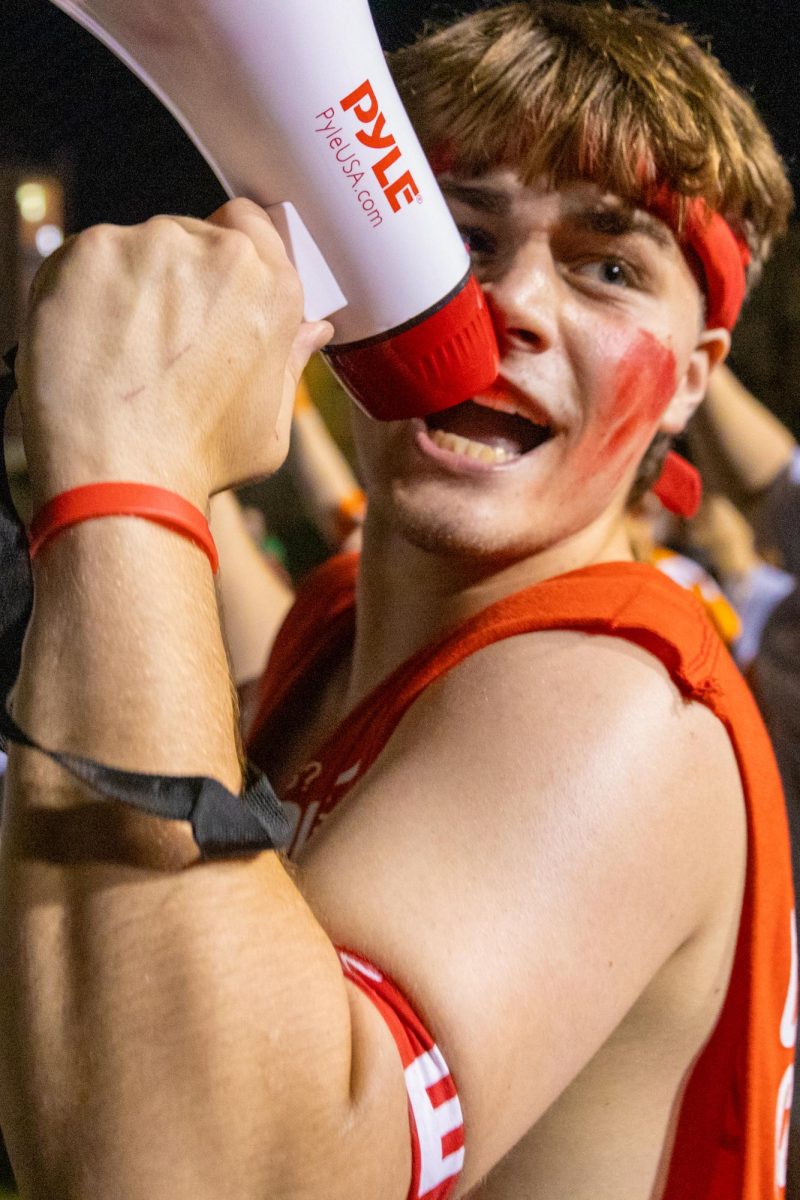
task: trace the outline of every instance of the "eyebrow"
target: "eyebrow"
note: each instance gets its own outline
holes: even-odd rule
[[[566,216],[567,222],[589,231],[612,236],[624,236],[628,234],[642,234],[652,239],[662,248],[670,248],[673,243],[673,237],[668,227],[655,217],[640,209],[625,206],[612,208],[596,207],[580,210]]]
[[[643,210],[627,205],[616,207],[595,206],[565,214],[564,222],[586,230],[611,236],[623,236],[633,233],[648,236],[661,248],[671,248],[673,239],[671,232],[660,220]],[[449,181],[440,181],[441,190],[448,199],[454,199],[478,211],[497,216],[507,216],[513,206],[513,197],[503,190],[477,185],[462,184]]]
[[[512,205],[512,199],[506,192],[491,188],[467,185],[444,181],[440,181],[440,187],[443,193],[450,199],[455,199],[474,209],[494,215],[507,215]]]

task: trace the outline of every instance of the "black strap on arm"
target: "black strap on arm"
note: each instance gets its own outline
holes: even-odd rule
[[[11,741],[39,751],[106,798],[124,803],[154,816],[189,821],[196,842],[204,858],[221,857],[283,847],[288,840],[289,826],[281,804],[266,777],[250,766],[243,792],[237,796],[216,780],[207,777],[161,775],[124,771],[89,759],[45,747],[21,730],[7,709],[7,698],[19,671],[23,638],[32,612],[33,585],[26,533],[15,508],[6,471],[4,456],[0,455],[0,749]],[[3,428],[6,409],[16,387],[14,371],[16,347],[3,357],[8,370],[0,379],[0,432]]]

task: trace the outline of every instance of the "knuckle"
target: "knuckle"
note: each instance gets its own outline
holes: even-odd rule
[[[109,224],[99,224],[87,228],[69,240],[65,245],[68,255],[83,254],[93,257],[104,254],[115,248],[123,231],[117,226]]]
[[[28,308],[42,307],[67,280],[94,278],[105,269],[107,264],[115,260],[117,240],[121,230],[114,225],[102,224],[90,227],[70,237],[40,265],[33,279],[28,296]]]
[[[247,264],[256,262],[258,257],[255,247],[250,237],[242,231],[234,228],[220,230],[219,245],[226,256],[233,262]]]
[[[172,217],[164,215],[157,215],[148,219],[140,228],[140,235],[148,240],[161,246],[165,243],[173,241],[181,237],[184,231],[180,223]]]
[[[251,240],[246,234],[236,229],[211,227],[208,246],[210,256],[209,268],[235,287],[244,288],[252,286],[253,279],[257,278],[260,265],[256,249]]]
[[[255,202],[245,197],[240,196],[232,199],[227,202],[223,209],[226,217],[235,221],[253,214],[262,215],[262,210]]]

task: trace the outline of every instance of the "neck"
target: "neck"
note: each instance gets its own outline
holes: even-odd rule
[[[358,593],[358,621],[348,689],[348,708],[356,704],[404,661],[450,629],[496,601],[532,585],[579,568],[604,562],[629,560],[633,557],[621,514],[606,514],[597,522],[553,546],[504,563],[420,549],[376,513],[369,510],[365,527]]]

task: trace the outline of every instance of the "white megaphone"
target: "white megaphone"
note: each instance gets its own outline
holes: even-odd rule
[[[385,420],[421,416],[452,405],[489,387],[498,373],[497,343],[483,294],[471,274],[469,258],[390,77],[366,0],[53,0],[62,9],[104,42],[162,101],[186,130],[230,196],[243,195],[268,208],[304,286],[306,319],[330,318],[336,332],[325,354],[348,391],[369,414]]]

